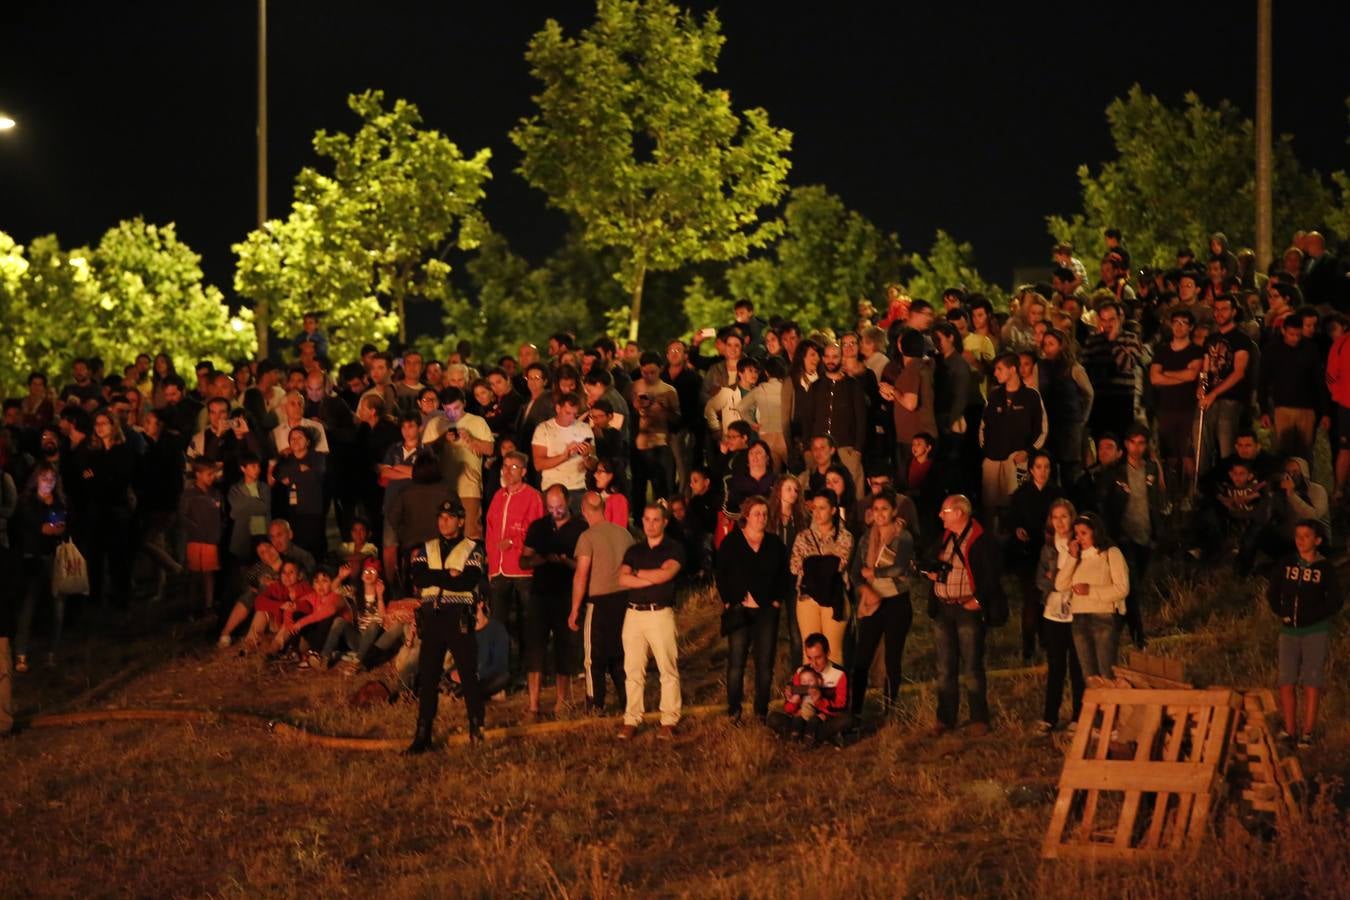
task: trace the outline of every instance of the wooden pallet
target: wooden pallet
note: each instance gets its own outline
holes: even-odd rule
[[[1130,651],[1123,665],[1118,664],[1113,667],[1113,673],[1117,679],[1124,679],[1132,688],[1159,689],[1191,689],[1195,686],[1187,681],[1182,660],[1155,656],[1139,651]]]
[[[1224,795],[1226,764],[1242,698],[1229,689],[1191,690],[1092,688],[1085,693],[1082,710],[1060,781],[1058,796],[1041,853],[1046,858],[1138,859],[1169,854],[1196,843],[1205,833],[1211,812]],[[1126,732],[1134,737],[1126,744],[1119,740]]]
[[[1301,818],[1306,784],[1299,761],[1293,757],[1281,758],[1273,730],[1273,723],[1277,722],[1279,713],[1273,693],[1268,690],[1246,692],[1243,696],[1242,720],[1235,734],[1233,752],[1228,775],[1230,797],[1242,811],[1272,815],[1279,826]]]

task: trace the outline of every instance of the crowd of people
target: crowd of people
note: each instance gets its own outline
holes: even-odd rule
[[[29,672],[35,612],[47,619],[46,665],[57,666],[70,598],[56,588],[72,542],[87,566],[89,603],[132,609],[135,570],[150,570],[153,601],[173,579],[202,615],[219,617],[218,645],[293,659],[299,667],[362,672],[389,663],[420,696],[414,752],[427,749],[441,692],[464,698],[471,737],[480,735],[486,702],[522,679],[531,715],[542,715],[544,677],[552,676],[557,710],[570,707],[573,679],[584,674],[586,710],[604,712],[612,688],[628,740],[641,728],[649,658],[660,672],[660,737],[671,737],[682,713],[675,604],[682,585],[704,579],[723,604],[728,715],[741,720],[747,663],[754,659],[752,714],[788,739],[828,743],[860,725],[874,657],[884,643],[881,711],[895,708],[916,598],[931,621],[938,671],[935,734],[957,728],[963,686],[971,736],[988,731],[985,636],[1017,610],[1023,660],[1049,663],[1040,730],[1059,729],[1067,681],[1073,726],[1087,678],[1111,675],[1121,637],[1145,647],[1150,575],[1157,553],[1268,574],[1270,608],[1282,621],[1278,661],[1287,738],[1311,742],[1332,620],[1340,605],[1331,528],[1350,478],[1350,283],[1319,233],[1303,233],[1267,273],[1216,233],[1200,256],[1184,248],[1171,269],[1134,269],[1122,234],[1106,231],[1096,281],[1068,244],[1054,246],[1050,282],[1019,286],[1005,311],[957,286],[930,302],[889,287],[884,312],[860,301],[852,328],[760,318],[749,301],[736,302],[732,322],[654,347],[559,333],[494,361],[478,361],[464,342],[443,362],[410,349],[363,347],[359,360],[332,362],[320,319],[307,316],[290,361],[246,360],[225,371],[203,361],[185,378],[168,355],[143,355],[110,373],[100,359],[78,358],[60,391],[35,371],[24,396],[6,400],[0,439],[0,539],[18,585],[14,670]],[[1333,466],[1325,486],[1311,476],[1316,444],[1326,438]],[[783,641],[791,664],[780,710],[770,711]]]

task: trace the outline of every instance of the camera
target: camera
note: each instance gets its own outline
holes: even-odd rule
[[[926,577],[930,575],[934,576],[940,581],[945,579],[953,569],[950,562],[939,559],[913,561],[911,565],[913,574]]]

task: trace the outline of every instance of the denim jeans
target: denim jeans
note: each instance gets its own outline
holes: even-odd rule
[[[1108,678],[1113,677],[1113,668],[1117,657],[1119,626],[1115,613],[1080,613],[1073,616],[1072,625],[1073,641],[1084,678],[1096,675]]]
[[[767,715],[773,684],[774,667],[777,653],[777,639],[780,610],[771,606],[760,608],[752,612],[753,620],[746,626],[727,634],[728,650],[726,673],[728,714],[739,717],[742,710],[746,663],[753,646],[755,672],[754,695],[754,711],[757,716]]]
[[[1198,474],[1202,475],[1221,460],[1234,452],[1236,433],[1240,425],[1243,405],[1239,400],[1222,398],[1215,401],[1203,414],[1203,423],[1201,433],[1201,450]]]
[[[989,718],[984,661],[986,630],[982,610],[970,611],[956,604],[940,603],[933,626],[938,686],[937,719],[943,726],[954,727],[958,716],[961,686],[965,686],[971,722],[988,724]]]

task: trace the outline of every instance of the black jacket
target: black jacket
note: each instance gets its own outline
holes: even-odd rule
[[[1011,394],[1000,384],[990,390],[980,427],[980,442],[986,459],[998,461],[1005,460],[1015,453],[1043,446],[1048,432],[1048,422],[1045,408],[1038,391],[1023,385]]]
[[[823,373],[807,393],[802,414],[802,437],[808,441],[820,435],[829,435],[838,447],[863,448],[866,444],[867,406],[863,382],[848,375],[835,382]]]
[[[1335,568],[1328,559],[1319,556],[1307,569],[1300,566],[1298,554],[1293,554],[1281,560],[1271,573],[1267,595],[1269,605],[1287,627],[1304,628],[1323,622],[1335,615],[1342,608],[1343,600]]]

